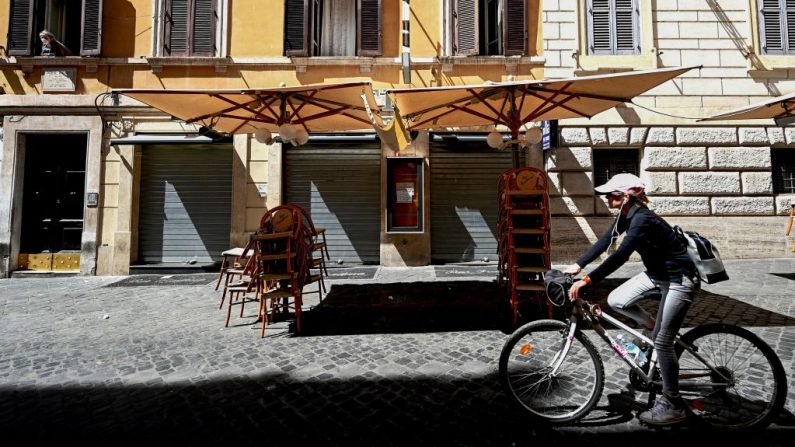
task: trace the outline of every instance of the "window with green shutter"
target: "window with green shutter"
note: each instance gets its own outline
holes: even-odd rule
[[[795,0],[758,0],[757,5],[759,9],[759,25],[760,39],[762,47],[762,53],[776,55],[791,54],[795,53]]]
[[[76,1],[58,0],[10,0],[10,9],[7,52],[11,56],[35,56],[41,54],[41,42],[38,36],[41,31],[46,30],[52,33],[59,42],[68,49],[71,54],[87,56],[99,55],[101,51],[102,19],[103,0],[80,0]]]
[[[638,0],[587,0],[588,54],[597,55],[636,55],[641,54],[639,29],[640,15]]]
[[[218,0],[164,0],[163,7],[163,56],[201,56],[212,57],[217,55],[216,36],[216,29],[218,25]]]

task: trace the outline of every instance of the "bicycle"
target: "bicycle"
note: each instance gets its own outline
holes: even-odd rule
[[[533,418],[551,425],[573,424],[589,414],[599,402],[604,388],[604,368],[601,355],[586,333],[586,329],[595,333],[630,367],[629,381],[637,391],[649,393],[648,406],[652,405],[657,394],[663,391],[652,340],[603,311],[598,304],[591,304],[579,298],[572,302],[566,297],[554,300],[547,294],[552,304],[565,309],[565,320],[537,320],[524,325],[513,332],[504,345],[499,360],[499,377],[510,398]],[[686,403],[688,418],[710,427],[733,431],[762,429],[772,423],[782,408],[787,395],[787,383],[784,368],[772,348],[752,332],[735,325],[710,323],[698,326],[677,336],[675,349],[680,363],[680,392]],[[649,362],[641,366],[601,324],[605,321],[642,341]]]

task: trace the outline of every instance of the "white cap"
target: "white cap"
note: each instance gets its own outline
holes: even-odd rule
[[[620,173],[622,174],[617,174],[608,180],[605,184],[595,187],[595,191],[601,194],[608,194],[612,192],[619,192],[634,195],[642,192],[645,188],[645,183],[638,177],[632,174],[626,173]]]

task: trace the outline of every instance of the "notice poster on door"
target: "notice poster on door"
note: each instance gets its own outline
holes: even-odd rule
[[[414,182],[397,182],[396,185],[396,203],[412,203],[414,197],[415,191]]]
[[[422,231],[421,211],[422,207],[422,158],[392,157],[387,159],[387,176],[388,188],[387,231]]]

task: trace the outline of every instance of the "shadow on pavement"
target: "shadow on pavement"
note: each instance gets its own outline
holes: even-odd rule
[[[23,441],[31,446],[49,442],[77,441],[84,445],[140,445],[144,443],[183,445],[377,445],[555,446],[562,445],[671,445],[677,437],[698,435],[689,429],[649,431],[632,424],[620,424],[634,417],[629,412],[601,410],[593,415],[595,422],[554,430],[528,419],[509,404],[493,375],[463,380],[425,379],[385,379],[367,375],[340,381],[294,381],[282,373],[172,386],[158,385],[125,387],[99,384],[91,387],[23,388],[0,390],[0,426],[5,442]],[[749,445],[790,445],[793,430],[775,426],[746,439]],[[710,442],[744,442],[743,434],[709,433]],[[595,427],[608,424],[612,427],[600,429]]]
[[[795,273],[771,273],[772,275],[784,278],[795,281]]]
[[[437,281],[427,282],[343,285],[333,285],[322,304],[304,313],[304,335],[329,335],[383,333],[413,333],[482,330],[500,330],[508,334],[512,331],[510,310],[506,290],[495,281]],[[766,310],[727,296],[703,291],[689,311],[685,326],[689,327],[712,322],[720,322],[749,327],[784,326],[795,326],[795,318]],[[545,300],[526,299],[520,305],[521,323],[549,317]],[[605,279],[587,293],[591,297],[603,297],[627,279]],[[642,305],[652,314],[656,314],[658,301],[648,301]],[[603,308],[608,309],[606,298],[599,301]],[[614,316],[627,321],[615,312],[610,312]]]
[[[344,285],[333,285],[320,305],[304,313],[303,318],[305,335],[326,335],[384,333],[413,333],[482,330],[501,330],[510,332],[510,310],[505,288],[494,281],[437,281],[427,282]],[[526,320],[546,318],[546,303],[537,301],[525,300],[521,306],[522,315]]]

